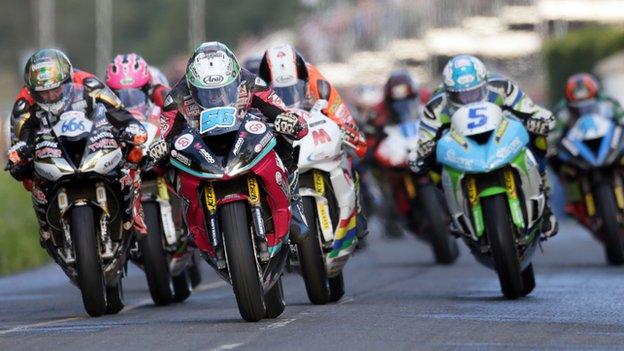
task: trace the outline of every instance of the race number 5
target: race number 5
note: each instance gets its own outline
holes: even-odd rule
[[[488,109],[485,107],[476,107],[474,108],[470,108],[468,112],[468,117],[474,121],[470,122],[467,126],[469,127],[467,128],[473,129],[482,126],[486,123],[487,119],[487,116],[482,112]]]

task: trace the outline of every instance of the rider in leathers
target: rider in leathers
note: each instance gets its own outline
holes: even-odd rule
[[[411,164],[413,170],[421,173],[433,164],[435,156],[436,144],[444,131],[449,127],[451,116],[463,105],[479,101],[485,101],[496,104],[504,110],[512,111],[515,116],[522,118],[529,133],[531,141],[529,147],[537,158],[547,198],[549,191],[545,168],[545,158],[547,150],[547,142],[546,138],[555,125],[554,117],[551,112],[537,105],[516,85],[508,79],[498,76],[488,75],[484,64],[475,57],[467,55],[458,55],[448,62],[443,71],[443,84],[434,92],[432,97],[426,105],[419,129],[419,146],[417,152],[417,158]],[[542,230],[545,239],[556,234],[558,230],[557,221],[546,200],[545,216],[548,220],[544,222]]]
[[[186,75],[172,89],[165,102],[164,111],[161,117],[161,133],[169,146],[173,140],[186,125],[197,126],[200,113],[203,109],[221,106],[235,106],[240,113],[254,108],[270,122],[274,124],[275,131],[282,136],[278,141],[276,151],[290,174],[294,174],[297,166],[290,139],[300,139],[308,133],[307,124],[303,118],[287,110],[278,96],[260,79],[246,70],[241,68],[235,56],[227,46],[218,42],[208,42],[199,46],[188,61]],[[296,242],[304,239],[309,231],[302,215],[301,206],[296,201],[292,201],[293,220],[291,224],[291,238]],[[219,83],[209,82],[209,77]],[[156,159],[163,155],[151,155]],[[291,188],[291,194],[296,192]]]
[[[121,140],[137,145],[142,144],[147,138],[146,131],[140,123],[136,122],[132,115],[124,109],[119,99],[100,81],[93,75],[73,68],[64,53],[55,49],[41,49],[31,56],[26,65],[24,74],[25,84],[16,97],[11,118],[11,145],[7,167],[10,173],[15,179],[23,182],[25,187],[33,193],[33,198],[43,237],[48,230],[45,215],[37,210],[37,201],[43,201],[40,197],[42,193],[33,180],[33,166],[32,159],[38,150],[36,143],[38,135],[49,134],[52,126],[63,112],[69,109],[83,109],[89,114],[97,103],[103,103],[107,109],[106,116],[108,121],[120,134]],[[135,201],[134,212],[127,221],[132,220],[137,231],[145,231],[145,226],[141,217],[142,211],[139,201]],[[137,172],[131,171],[135,187],[139,185]]]
[[[264,54],[259,67],[259,77],[269,84],[286,105],[290,107],[305,108],[313,105],[318,100],[326,100],[328,105],[320,111],[326,116],[336,123],[341,129],[344,143],[349,145],[354,150],[358,157],[362,157],[366,154],[367,148],[366,140],[358,128],[357,124],[350,111],[335,87],[324,77],[314,65],[305,61],[301,55],[290,45],[280,45],[269,48]],[[363,239],[367,234],[367,221],[359,203],[359,174],[353,171],[356,182],[357,204],[357,217],[356,224],[358,238]]]

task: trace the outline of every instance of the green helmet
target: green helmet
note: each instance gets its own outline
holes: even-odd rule
[[[66,82],[71,81],[72,71],[72,67],[70,62],[65,54],[59,50],[55,49],[41,49],[32,55],[27,62],[25,67],[24,78],[26,86],[33,92],[45,91],[56,88]]]
[[[208,42],[200,45],[194,52],[187,65],[185,77],[192,96],[198,104],[206,108],[231,105],[236,102],[240,80],[240,65],[237,58],[227,46],[219,42]]]

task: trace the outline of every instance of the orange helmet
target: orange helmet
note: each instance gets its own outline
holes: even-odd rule
[[[598,93],[600,86],[598,80],[592,75],[588,73],[579,73],[571,76],[567,81],[565,88],[565,94],[566,98],[569,102],[574,103],[594,98]]]

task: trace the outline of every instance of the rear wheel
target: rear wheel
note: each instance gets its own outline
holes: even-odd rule
[[[607,260],[609,264],[616,265],[620,265],[624,264],[624,253],[622,243],[620,236],[621,225],[618,219],[618,209],[613,187],[607,183],[602,183],[597,185],[594,191],[594,195],[597,213],[602,221],[602,225],[601,230],[603,235]]]
[[[309,239],[304,241],[297,245],[301,270],[309,300],[314,304],[326,304],[329,300],[330,295],[329,284],[322,252],[319,239],[319,235],[317,224],[317,219],[315,199],[307,196],[302,198],[304,213],[311,235]]]
[[[121,276],[115,286],[106,287],[107,304],[106,309],[106,314],[117,314],[123,309],[124,305],[123,286]]]
[[[106,301],[105,288],[99,254],[98,243],[95,230],[93,209],[87,206],[79,206],[71,209],[70,230],[76,257],[77,282],[80,289],[85,309],[88,314],[93,317],[101,316],[106,313]]]
[[[344,287],[344,283],[343,272],[340,273],[340,274],[335,277],[331,278],[329,278],[330,296],[330,302],[336,302],[340,300],[344,295],[345,292]]]
[[[283,289],[281,277],[280,277],[270,290],[266,293],[264,298],[266,306],[266,313],[265,317],[271,319],[279,317],[283,312],[285,308],[285,303],[283,295]]]
[[[143,206],[145,221],[148,231],[147,235],[139,235],[139,245],[142,255],[144,268],[151,297],[155,304],[160,305],[166,305],[172,302],[174,297],[173,283],[168,264],[166,253],[163,247],[163,234],[160,217],[160,212],[157,203],[151,202],[145,202]]]
[[[506,196],[503,194],[493,196],[484,198],[481,201],[483,208],[486,234],[489,240],[491,248],[491,252],[503,294],[507,299],[515,299],[523,295],[523,281],[519,262],[514,240],[514,232],[507,204]]]
[[[420,208],[413,208],[413,215],[415,220],[420,217],[423,222],[423,231],[432,245],[436,262],[440,264],[450,264],[454,262],[459,255],[459,251],[457,243],[451,234],[449,225],[448,212],[438,194],[437,188],[432,184],[424,184],[418,188],[418,203],[420,203]]]
[[[223,205],[219,210],[219,214],[226,252],[227,263],[232,281],[233,288],[240,314],[245,321],[254,322],[261,320],[265,315],[266,311],[263,288],[261,284],[250,231],[246,204],[241,202],[234,202]]]

